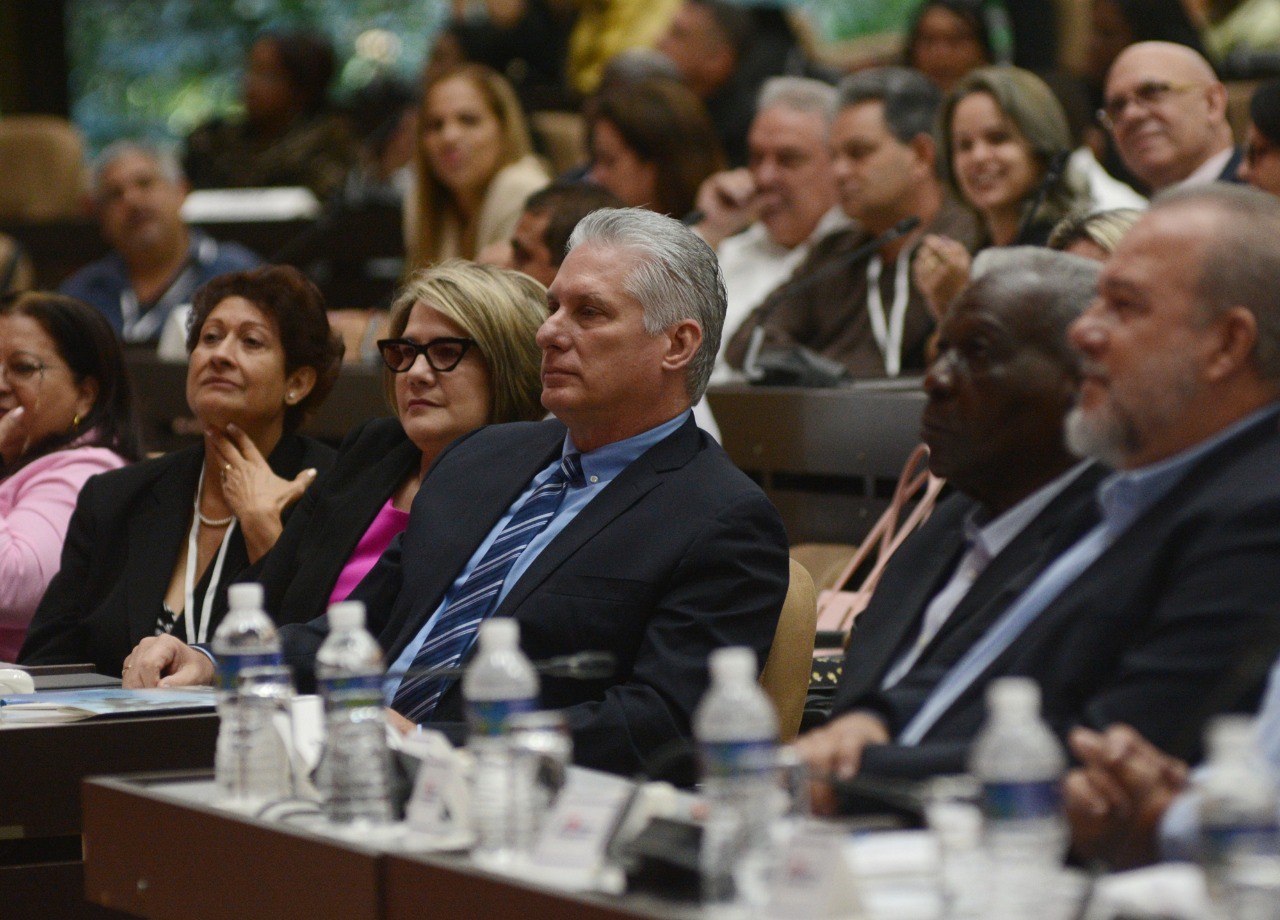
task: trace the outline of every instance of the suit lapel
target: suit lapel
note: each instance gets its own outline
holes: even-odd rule
[[[157,621],[174,568],[187,538],[195,487],[203,456],[202,450],[194,450],[190,454],[179,457],[157,478],[142,500],[138,513],[129,517],[127,536],[130,553],[137,559],[128,566],[125,587],[131,645],[145,637],[154,635]]]
[[[536,430],[536,439],[529,444],[514,447],[496,459],[489,453],[477,462],[484,466],[481,471],[466,460],[470,455],[465,441],[457,461],[435,467],[427,476],[415,499],[408,526],[402,538],[402,577],[400,594],[386,634],[395,636],[387,657],[392,661],[420,630],[476,550],[537,473],[561,453],[565,429],[550,425]],[[475,476],[483,474],[486,481],[478,487]]]
[[[1020,533],[996,557],[979,577],[925,650],[925,656],[961,629],[983,630],[1010,606],[1042,571],[1098,520],[1094,496],[1097,485],[1108,471],[1097,463],[1084,470]]]
[[[298,574],[315,592],[321,611],[336,582],[336,573],[340,573],[377,514],[399,485],[421,462],[421,453],[413,443],[406,439],[376,459],[359,475],[351,476],[343,488],[327,494],[313,516],[313,522],[337,535],[345,535],[347,539],[326,539],[324,533],[317,534],[308,556],[300,561]]]
[[[602,529],[622,516],[625,511],[658,485],[664,472],[681,467],[690,461],[696,452],[700,439],[697,427],[691,419],[664,440],[651,448],[629,465],[591,501],[539,555],[509,592],[496,612],[502,615],[512,615],[529,596],[561,565]]]
[[[926,524],[906,541],[895,555],[866,611],[855,620],[846,657],[840,693],[840,699],[855,699],[875,688],[909,641],[918,631],[921,619],[929,601],[941,587],[953,569],[963,544],[962,521],[971,503],[961,495],[944,502]]]

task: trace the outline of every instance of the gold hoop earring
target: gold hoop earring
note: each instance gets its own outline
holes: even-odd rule
[[[77,429],[80,425],[81,420],[81,416],[77,412],[73,419],[73,429]]]

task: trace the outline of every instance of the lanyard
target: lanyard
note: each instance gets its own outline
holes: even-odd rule
[[[158,335],[164,322],[175,307],[189,302],[198,282],[197,270],[200,265],[210,263],[217,254],[217,245],[211,238],[203,238],[198,240],[178,273],[148,310],[143,312],[136,294],[131,287],[126,288],[120,295],[120,307],[122,315],[122,338],[127,342],[144,342]]]
[[[199,620],[195,621],[195,600],[194,595],[198,548],[198,535],[200,524],[200,507],[203,489],[204,471],[203,466],[195,497],[192,522],[189,534],[184,587],[185,607],[184,616],[188,645],[207,642],[212,607],[220,579],[231,537],[237,522],[232,520],[228,527],[216,556],[208,588],[205,593]]]
[[[910,247],[904,246],[897,257],[893,300],[890,316],[886,317],[879,284],[882,268],[882,262],[878,253],[872,256],[867,264],[867,304],[873,335],[884,357],[886,376],[891,377],[899,376],[902,343],[909,292],[909,265]]]

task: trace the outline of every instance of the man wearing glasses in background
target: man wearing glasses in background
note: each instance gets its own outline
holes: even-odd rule
[[[1113,64],[1107,76],[1103,106],[1098,119],[1111,132],[1124,164],[1154,193],[1178,186],[1203,184],[1214,181],[1237,182],[1243,152],[1234,146],[1232,133],[1226,119],[1227,91],[1203,56],[1185,46],[1164,42],[1142,42],[1126,48]]]

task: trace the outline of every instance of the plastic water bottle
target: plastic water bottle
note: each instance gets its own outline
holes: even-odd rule
[[[318,775],[323,810],[329,821],[339,824],[385,824],[392,820],[389,755],[387,746],[382,683],[384,672],[381,646],[365,629],[365,608],[361,602],[344,602],[330,606],[327,614],[329,633],[316,655],[317,683],[324,702],[326,734],[325,747]]]
[[[233,584],[228,591],[229,611],[215,632],[212,648],[216,661],[217,705],[220,723],[215,756],[215,778],[220,795],[224,800],[248,806],[262,799],[262,790],[273,785],[263,774],[276,772],[278,746],[265,743],[265,734],[275,729],[256,717],[254,708],[245,705],[238,691],[239,675],[245,668],[280,665],[281,649],[274,623],[263,609],[263,588],[255,583]]]
[[[478,856],[492,860],[505,859],[526,848],[529,841],[522,839],[530,831],[533,821],[530,811],[533,803],[516,801],[512,758],[507,725],[512,716],[536,710],[539,687],[538,677],[532,665],[520,649],[518,623],[510,618],[502,617],[485,620],[479,627],[477,653],[464,674],[461,688],[466,702],[469,729],[468,746],[475,758],[472,794],[472,807],[476,827]]]
[[[1040,717],[1040,694],[1038,684],[1028,678],[1005,678],[992,682],[987,693],[988,716],[971,753],[970,770],[982,786],[983,839],[995,883],[990,889],[987,915],[994,918],[1035,918],[1043,908],[1045,892],[1057,884],[1070,836],[1062,811],[1061,784],[1066,762],[1060,742]]]
[[[776,812],[769,804],[779,791],[775,780],[778,738],[778,719],[770,701],[758,684],[756,654],[748,647],[716,649],[709,658],[711,685],[695,711],[693,727],[701,758],[703,795],[709,810],[704,826],[701,857],[704,902],[719,904],[753,900],[735,884],[735,876],[752,881],[767,868],[770,826]]]
[[[1200,854],[1211,903],[1221,915],[1234,918],[1275,917],[1275,900],[1280,889],[1280,835],[1277,828],[1277,779],[1256,749],[1253,720],[1247,716],[1221,716],[1211,723],[1207,733],[1208,762],[1195,783],[1199,793]],[[1264,902],[1271,901],[1270,913]]]

